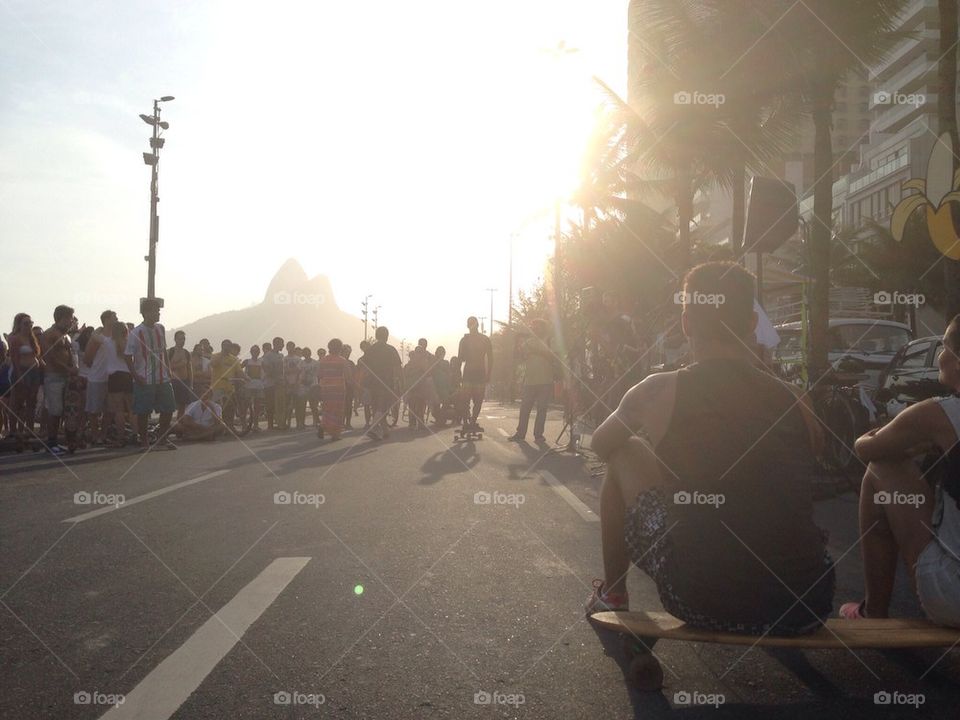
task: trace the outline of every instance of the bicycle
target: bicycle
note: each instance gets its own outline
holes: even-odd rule
[[[860,483],[865,468],[853,449],[856,440],[871,427],[869,413],[860,400],[860,382],[866,377],[856,360],[843,357],[835,369],[829,370],[818,385],[823,385],[826,389],[815,388],[813,395],[814,412],[824,428],[824,444],[821,462],[822,468],[829,473],[842,476],[846,484],[858,494]]]
[[[260,424],[256,405],[245,387],[246,380],[242,378],[231,378],[231,383],[233,390],[229,397],[225,400],[222,410],[222,419],[227,428],[235,435],[241,437],[249,433],[255,424]]]

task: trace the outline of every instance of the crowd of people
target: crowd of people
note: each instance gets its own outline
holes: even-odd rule
[[[80,325],[71,306],[56,306],[51,327],[42,330],[28,313],[16,314],[11,332],[0,341],[0,431],[21,453],[36,437],[50,454],[59,455],[89,445],[116,447],[137,443],[142,448],[175,449],[172,437],[209,441],[229,432],[243,396],[243,407],[253,412],[253,432],[307,428],[308,413],[319,438],[338,439],[362,412],[365,432],[377,440],[388,434],[388,416],[406,405],[409,425],[416,429],[457,423],[475,428],[494,360],[490,339],[479,332],[477,318],[469,317],[458,355],[447,360],[443,346],[430,350],[422,337],[403,363],[384,325],[376,328],[374,342],[361,341],[359,358],[352,360],[353,348],[336,337],[315,351],[279,337],[249,348],[249,356],[243,359],[241,347],[229,339],[222,340],[217,352],[205,337],[188,349],[186,333],[177,331],[169,348],[157,300],[141,301],[142,323],[121,322],[113,310],[102,311],[99,326]]]

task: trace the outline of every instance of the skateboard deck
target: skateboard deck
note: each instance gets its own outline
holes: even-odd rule
[[[663,671],[652,652],[653,645],[660,639],[746,646],[788,647],[798,649],[834,649],[950,647],[960,643],[960,629],[938,626],[925,619],[888,618],[855,620],[829,619],[821,629],[809,635],[796,637],[752,636],[703,630],[687,626],[682,620],[663,612],[634,611],[630,612],[602,612],[591,615],[590,620],[597,626],[622,634],[630,666],[629,671],[630,678],[639,689],[649,691],[657,690],[662,686]]]

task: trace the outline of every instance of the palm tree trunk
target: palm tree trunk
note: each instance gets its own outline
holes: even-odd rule
[[[678,182],[679,182],[677,202],[678,210],[678,236],[680,247],[680,270],[682,276],[691,266],[691,248],[690,225],[693,213],[693,189],[692,174],[684,168],[679,174]]]
[[[954,175],[960,165],[957,156],[960,151],[960,139],[958,139],[957,100],[956,88],[957,84],[958,43],[958,0],[939,0],[940,50],[938,69],[938,133],[949,132],[952,140],[953,154],[953,169]],[[944,265],[946,294],[945,313],[947,321],[960,312],[960,261],[943,258]],[[951,205],[952,216],[955,228],[960,228],[960,213]]]
[[[810,303],[810,336],[809,377],[815,384],[828,368],[828,337],[829,315],[830,258],[832,227],[832,172],[833,158],[831,134],[832,114],[832,104],[836,84],[827,73],[818,76],[813,89],[812,114],[815,129],[814,150],[814,219],[811,233],[809,252],[812,274],[814,279]]]
[[[734,174],[732,194],[731,239],[731,248],[733,252],[735,261],[740,261],[743,249],[742,245],[745,220],[745,188],[746,168],[744,164],[738,163],[734,169]]]

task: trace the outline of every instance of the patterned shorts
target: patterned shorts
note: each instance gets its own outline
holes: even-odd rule
[[[661,489],[651,489],[640,494],[636,502],[627,512],[625,522],[625,538],[632,562],[656,583],[660,599],[666,611],[694,627],[710,631],[751,635],[798,636],[816,631],[822,623],[822,618],[813,618],[807,612],[805,621],[798,625],[781,621],[773,625],[760,623],[755,624],[726,621],[706,616],[689,607],[674,590],[671,578],[675,572],[674,553],[667,529],[667,515],[665,498]],[[811,595],[829,594],[828,604],[832,600],[834,585],[833,563],[829,554],[824,552],[824,581],[816,583],[818,588],[801,597],[805,604],[812,606],[819,604]],[[803,610],[803,605],[798,602],[793,610]]]

